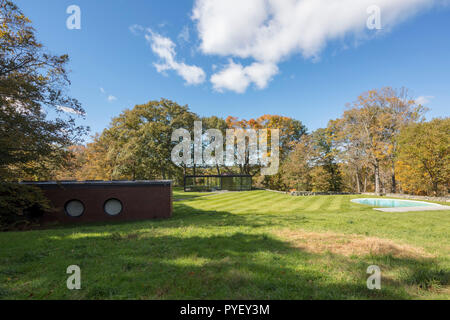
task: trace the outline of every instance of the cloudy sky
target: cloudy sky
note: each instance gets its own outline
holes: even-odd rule
[[[156,1],[136,0],[131,1],[81,0],[17,0],[18,4],[33,21],[42,42],[54,53],[68,53],[71,58],[72,95],[82,102],[87,112],[87,123],[94,131],[101,131],[122,110],[147,101],[164,97],[189,106],[200,115],[238,116],[249,118],[268,113],[290,116],[302,121],[312,130],[326,125],[329,119],[339,117],[347,102],[351,102],[363,91],[384,86],[408,87],[416,98],[431,109],[429,117],[448,116],[450,108],[450,5],[448,0],[235,0]],[[70,30],[66,27],[67,7],[75,4],[81,8],[81,30]]]

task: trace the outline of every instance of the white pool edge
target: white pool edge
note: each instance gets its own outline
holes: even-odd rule
[[[394,200],[400,202],[416,203],[427,204],[430,206],[428,207],[440,207],[444,205],[429,202],[425,201],[411,200],[402,199],[390,198],[355,198],[357,199],[353,199],[350,201],[354,203],[361,204],[358,201],[365,200]],[[366,204],[362,204],[363,205],[368,205]]]
[[[357,202],[363,200],[375,200],[379,199],[384,200],[393,200],[401,202],[428,204],[428,206],[406,207],[383,207],[373,208],[373,210],[384,212],[403,212],[426,211],[433,211],[446,210],[450,210],[450,206],[445,206],[440,204],[432,203],[424,201],[408,200],[403,199],[387,198],[357,198],[350,201],[357,204],[369,206],[369,205]]]
[[[425,211],[435,211],[446,210],[450,210],[450,206],[436,205],[438,206],[433,206],[425,207],[427,206],[417,207],[407,207],[387,208],[372,208],[375,210],[383,212],[406,212]]]

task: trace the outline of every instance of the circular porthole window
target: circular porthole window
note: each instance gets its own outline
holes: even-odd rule
[[[83,204],[81,201],[77,200],[70,200],[72,201],[68,201],[65,206],[65,210],[68,215],[72,217],[79,217],[83,214],[85,209]]]
[[[123,208],[122,203],[117,199],[110,199],[106,201],[104,205],[104,210],[108,215],[115,216],[121,213]]]

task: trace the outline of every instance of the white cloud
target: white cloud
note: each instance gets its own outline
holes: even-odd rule
[[[73,108],[62,106],[57,106],[57,110],[67,113],[79,115],[82,115],[83,113],[73,109]]]
[[[175,45],[172,40],[159,34],[147,29],[148,33],[144,36],[151,46],[152,50],[163,62],[154,64],[158,72],[163,73],[168,70],[173,70],[185,80],[186,84],[191,85],[196,85],[204,82],[206,77],[205,71],[199,67],[185,64],[185,63],[176,61],[175,58],[176,54],[175,49]]]
[[[188,26],[184,26],[182,30],[179,34],[178,37],[179,42],[184,43],[188,43],[190,40],[190,31]]]
[[[168,24],[168,22],[166,21],[164,21],[158,24],[158,26],[159,28],[163,28],[167,26]]]
[[[140,33],[138,32],[143,32],[144,31],[144,27],[140,25],[136,24],[133,25],[129,27],[130,32],[134,34],[134,35],[138,35]]]
[[[434,100],[434,96],[420,96],[415,99],[415,102],[420,105],[424,105],[423,106],[430,103],[433,98]]]
[[[261,63],[255,62],[249,66],[244,69],[247,75],[250,79],[255,84],[258,89],[264,89],[272,78],[272,77],[278,73],[278,68],[275,64],[269,63]]]
[[[193,8],[192,19],[196,22],[200,40],[200,51],[205,54],[255,60],[259,65],[252,64],[248,68],[230,62],[227,68],[218,72],[211,77],[214,87],[219,90],[228,89],[241,92],[247,88],[250,82],[254,82],[259,88],[264,88],[272,76],[277,73],[276,64],[294,54],[300,54],[307,59],[316,59],[328,42],[352,36],[354,42],[366,39],[373,31],[367,30],[367,21],[370,16],[366,11],[369,6],[376,5],[380,7],[383,32],[387,32],[394,26],[420,11],[428,8],[442,0],[283,0],[196,0]],[[239,84],[231,82],[235,79]]]
[[[107,101],[109,102],[113,102],[118,100],[118,98],[116,96],[108,94],[106,98]],[[102,95],[106,95],[107,94],[105,89],[102,87],[100,87],[100,91]]]
[[[241,64],[236,64],[232,61],[230,61],[228,66],[224,69],[211,76],[211,81],[213,84],[214,89],[220,92],[223,92],[223,89],[226,89],[234,91],[238,93],[242,93],[246,90],[250,83],[250,79],[246,75]]]
[[[224,89],[233,91],[239,93],[243,93],[251,83],[254,83],[258,89],[264,89],[273,76],[278,73],[278,69],[276,65],[268,63],[266,64],[255,62],[249,66],[245,67],[230,60],[228,65],[220,71],[212,75],[211,80],[213,86],[216,91],[223,92]]]
[[[109,95],[107,98],[108,102],[113,102],[117,100],[117,97],[113,96],[114,95]]]

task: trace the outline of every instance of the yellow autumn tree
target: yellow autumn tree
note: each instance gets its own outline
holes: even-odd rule
[[[398,170],[398,178],[405,192],[417,194],[424,194],[443,195],[448,194],[450,185],[450,117],[442,119],[435,119],[429,122],[413,124],[403,129],[398,138],[399,146],[399,150],[397,166]]]

